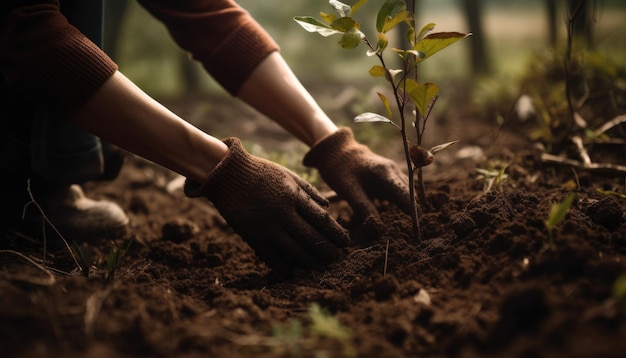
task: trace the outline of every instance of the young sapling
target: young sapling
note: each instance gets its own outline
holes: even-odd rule
[[[461,39],[472,35],[455,32],[441,32],[428,34],[436,25],[431,23],[423,27],[419,32],[415,32],[414,14],[406,9],[406,2],[402,0],[385,0],[379,9],[376,18],[376,42],[372,43],[361,30],[361,25],[352,17],[368,0],[358,0],[352,7],[337,0],[330,0],[329,3],[340,16],[320,12],[321,21],[309,16],[299,16],[294,18],[306,31],[318,33],[325,37],[337,34],[341,36],[339,43],[342,48],[352,49],[363,43],[368,47],[367,56],[377,56],[380,64],[372,66],[369,71],[370,76],[384,78],[390,85],[393,92],[393,99],[400,115],[399,124],[392,120],[391,101],[382,93],[377,93],[386,111],[386,116],[369,112],[357,115],[354,122],[379,122],[388,123],[400,130],[409,178],[409,185],[412,207],[413,237],[418,240],[421,236],[418,217],[417,196],[415,191],[414,172],[418,172],[419,199],[422,206],[426,206],[425,191],[422,168],[433,162],[435,153],[454,143],[450,142],[428,149],[423,147],[423,138],[430,113],[439,96],[439,87],[433,83],[419,83],[417,65],[429,58],[436,53]],[[395,69],[388,66],[384,56],[389,44],[389,32],[404,23],[408,28],[406,37],[410,45],[408,49],[391,49],[401,60],[401,69]],[[416,131],[416,142],[411,145],[406,123],[406,112],[413,108],[414,119],[412,124]]]

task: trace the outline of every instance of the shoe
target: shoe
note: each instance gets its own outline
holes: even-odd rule
[[[128,228],[129,219],[121,208],[113,202],[105,200],[94,200],[86,197],[80,185],[55,186],[53,190],[38,190],[34,195],[35,200],[39,205],[47,218],[54,226],[60,235],[68,241],[87,242],[95,243],[103,239],[108,239],[112,240],[124,237]],[[43,218],[35,205],[29,204],[23,222],[32,232],[41,227]]]

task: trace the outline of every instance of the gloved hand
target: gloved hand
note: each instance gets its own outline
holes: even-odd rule
[[[267,160],[250,155],[242,146],[238,138],[228,138],[224,140],[229,150],[205,183],[200,184],[187,180],[185,184],[185,194],[190,197],[204,196],[209,199],[232,228],[256,251],[257,255],[276,271],[289,274],[295,267],[313,268],[337,259],[340,255],[339,247],[345,247],[349,241],[348,233],[322,208],[329,203],[314,187],[291,171]]]
[[[407,175],[403,173],[395,162],[375,154],[367,146],[357,143],[350,128],[345,127],[317,142],[305,156],[303,161],[304,165],[317,168],[326,183],[350,204],[357,219],[362,223],[373,219],[379,222],[379,214],[371,199],[376,198],[392,202],[399,206],[405,213],[409,214],[411,210],[408,179]]]

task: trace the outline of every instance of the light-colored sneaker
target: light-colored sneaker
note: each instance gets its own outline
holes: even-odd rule
[[[120,206],[110,201],[104,200],[94,200],[86,197],[80,185],[58,186],[53,190],[41,192],[35,199],[49,220],[63,237],[68,241],[87,242],[96,242],[102,239],[118,239],[126,235],[129,219]],[[30,223],[41,222],[42,218],[39,213],[33,212],[34,208],[29,208],[25,220]]]

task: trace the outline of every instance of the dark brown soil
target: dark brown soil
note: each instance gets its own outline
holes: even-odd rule
[[[565,167],[549,167],[539,163],[517,131],[500,132],[499,145],[485,149],[486,159],[471,160],[450,156],[442,169],[426,173],[429,207],[421,215],[422,241],[411,240],[410,219],[389,203],[378,203],[386,228],[371,241],[372,233],[350,225],[350,208],[341,200],[332,203],[331,213],[353,232],[354,245],[346,250],[344,258],[324,271],[298,272],[292,278],[278,277],[254,257],[252,250],[231,230],[207,201],[190,199],[166,186],[175,178],[171,173],[132,157],[114,182],[87,185],[90,196],[115,200],[130,214],[132,224],[128,238],[134,240],[113,277],[109,277],[105,260],[114,246],[107,242],[91,247],[95,260],[88,279],[80,274],[63,247],[51,248],[46,267],[55,279],[15,254],[4,251],[0,254],[0,347],[4,357],[199,357],[282,356],[445,357],[619,357],[626,352],[626,308],[613,294],[614,282],[626,272],[626,199],[601,193],[597,189],[624,191],[624,177],[575,172]],[[486,192],[474,169],[495,158],[509,160],[508,180]],[[572,208],[555,230],[551,246],[544,223],[553,203],[560,202],[569,191],[577,194]],[[462,125],[473,130],[459,149],[491,145],[497,129],[466,120]],[[7,234],[2,248],[20,251],[41,259],[41,249],[26,239]],[[313,311],[317,303],[328,315]],[[326,327],[317,321],[326,316]],[[572,184],[578,178],[580,189]],[[123,249],[125,241],[116,243]]]

